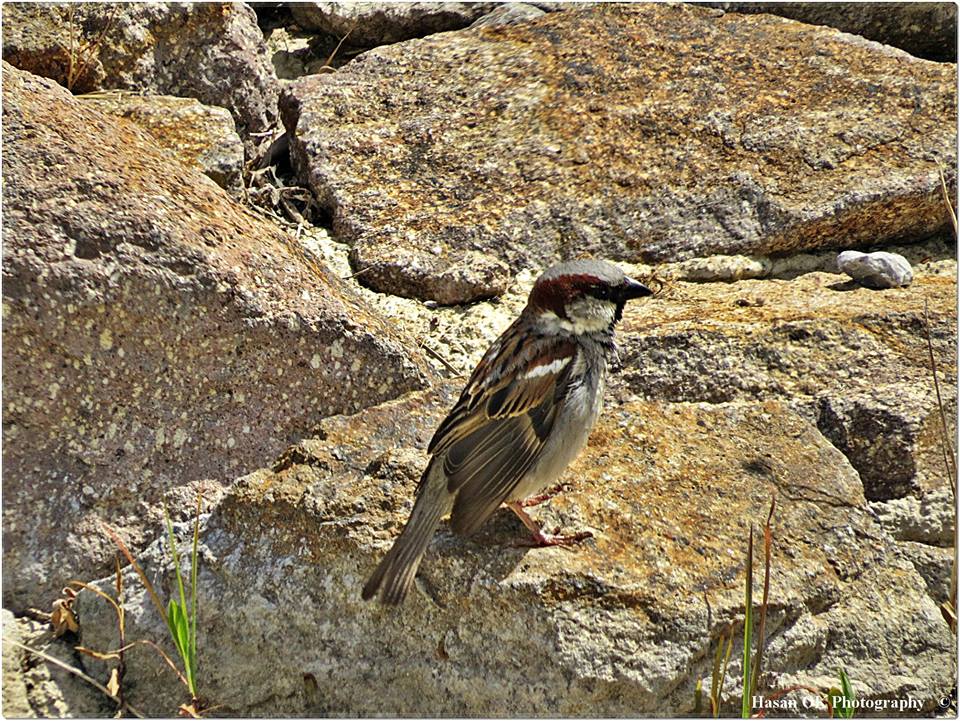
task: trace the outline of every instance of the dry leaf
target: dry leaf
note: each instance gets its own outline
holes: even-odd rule
[[[100,652],[81,646],[74,646],[76,651],[103,661],[112,660],[119,660],[120,656],[117,652]]]
[[[197,719],[202,718],[199,713],[196,709],[193,703],[189,704],[181,704],[179,708],[179,716],[188,718],[192,718]]]
[[[52,612],[50,615],[50,621],[53,626],[54,637],[58,637],[69,631],[75,633],[79,632],[79,625],[72,609],[72,600],[57,599],[52,605]]]
[[[940,606],[941,613],[944,619],[955,634],[957,631],[957,625],[958,619],[954,607],[949,601],[944,601]]]
[[[110,694],[117,698],[120,689],[118,669],[114,668],[111,672],[110,678],[106,685],[106,687]]]

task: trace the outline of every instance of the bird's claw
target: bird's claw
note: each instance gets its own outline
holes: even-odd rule
[[[568,483],[561,483],[547,489],[544,493],[539,494],[520,501],[520,506],[526,508],[538,505],[550,499],[559,493],[567,491],[573,487]]]

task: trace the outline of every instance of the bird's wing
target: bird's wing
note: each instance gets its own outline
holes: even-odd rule
[[[453,531],[468,534],[476,530],[508,496],[535,462],[550,432],[566,389],[569,372],[576,362],[577,346],[573,341],[557,339],[540,346],[536,357],[532,357],[529,347],[521,343],[521,335],[508,330],[491,348],[479,364],[454,408],[438,429],[429,447],[435,462],[442,462],[449,492],[458,494],[451,517]]]

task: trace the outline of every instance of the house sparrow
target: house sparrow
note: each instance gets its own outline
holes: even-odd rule
[[[626,276],[617,266],[602,261],[584,260],[561,263],[546,270],[537,280],[521,315],[491,346],[474,371],[454,408],[439,426],[427,448],[432,457],[417,488],[415,505],[405,528],[362,589],[362,597],[368,600],[380,591],[383,603],[399,604],[409,590],[422,557],[441,518],[449,512],[452,531],[465,535],[473,533],[503,504],[513,510],[533,535],[533,545],[566,545],[590,536],[587,532],[564,537],[547,535],[523,509],[523,501],[551,486],[582,449],[600,413],[608,358],[615,352],[614,329],[628,300],[652,294],[646,286]]]

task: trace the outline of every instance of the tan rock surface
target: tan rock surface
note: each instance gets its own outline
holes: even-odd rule
[[[290,237],[235,203],[208,178],[169,159],[152,138],[129,124],[91,109],[51,82],[3,65],[3,154],[4,568],[3,587],[5,604],[45,606],[66,580],[105,571],[113,561],[112,544],[101,534],[100,520],[115,525],[135,548],[161,529],[159,501],[168,494],[176,507],[201,479],[211,479],[207,491],[276,455],[325,415],[355,411],[427,383],[419,354],[340,280],[302,252]]]
[[[233,114],[249,156],[265,140],[254,133],[268,133],[276,122],[278,85],[253,10],[244,3],[43,3],[11,2],[4,6],[3,59],[18,68],[49,78],[80,93],[104,89],[120,89],[196,98],[206,104],[225,107]]]
[[[625,357],[625,372],[613,383],[607,408],[585,451],[564,477],[573,487],[532,512],[548,528],[593,531],[595,537],[572,549],[511,547],[526,532],[508,511],[501,511],[472,539],[455,538],[442,522],[419,574],[417,590],[399,611],[359,601],[360,585],[407,518],[431,433],[460,390],[457,381],[349,416],[324,419],[316,436],[291,447],[274,466],[240,478],[208,518],[202,535],[201,614],[206,654],[213,659],[258,659],[230,674],[213,674],[206,693],[234,713],[443,715],[462,716],[691,714],[696,679],[709,679],[716,637],[731,625],[740,637],[745,549],[749,527],[760,528],[776,495],[766,686],[771,691],[797,683],[835,684],[838,666],[850,673],[860,698],[916,697],[927,711],[951,688],[954,641],[927,587],[932,565],[914,549],[901,548],[876,517],[886,506],[867,506],[859,473],[803,413],[802,388],[720,402],[690,402],[668,398],[636,399],[628,376],[640,361]],[[730,285],[682,284],[627,311],[623,344],[637,348],[660,328],[647,322],[662,317],[667,332],[699,319],[748,338],[757,329],[809,318],[813,332],[837,322],[855,325],[857,293],[828,289],[827,276],[755,286],[769,291],[766,306],[740,307],[734,302],[753,281]],[[909,370],[913,329],[907,297],[887,290],[872,296],[862,322],[878,336],[907,349],[886,361]],[[913,289],[930,297],[932,316],[943,332],[953,332],[951,280],[920,273]],[[175,701],[167,680],[136,670],[137,693],[167,709]],[[102,647],[113,644],[104,609],[87,600],[85,638]],[[165,631],[143,595],[130,599],[138,632],[148,635]],[[170,573],[159,546],[143,555],[154,577],[169,585]],[[735,642],[729,676],[738,677],[740,650]],[[908,559],[907,549],[922,563],[923,577]],[[270,675],[261,673],[263,657],[273,658]],[[727,683],[728,697],[737,700],[737,682]]]
[[[656,304],[644,304],[626,316],[622,334],[623,385],[640,397],[659,400],[720,402],[749,399],[783,398],[818,427],[858,468],[870,500],[884,500],[947,484],[940,448],[940,419],[926,341],[924,303],[928,303],[930,332],[948,418],[956,416],[956,266],[942,274],[919,274],[914,288],[877,291],[861,288],[834,274],[810,273],[792,281],[770,280],[701,286],[677,283],[662,291]]]
[[[728,15],[684,5],[610,4],[559,12],[515,25],[442,34],[371,51],[336,73],[301,78],[285,88],[280,104],[299,172],[332,215],[335,234],[353,246],[351,262],[361,282],[381,291],[451,303],[500,294],[507,287],[505,261],[512,271],[587,252],[625,261],[675,261],[704,255],[788,253],[925,237],[949,222],[939,192],[938,161],[955,186],[956,66],[925,61],[836,31],[764,15]]]
[[[129,119],[154,137],[160,146],[170,151],[173,156],[190,167],[197,168],[225,189],[237,193],[241,192],[244,157],[243,145],[235,129],[233,118],[227,109],[200,104],[196,99],[157,95],[149,95],[120,91],[106,91],[77,96],[79,100],[90,105],[100,112]]]

